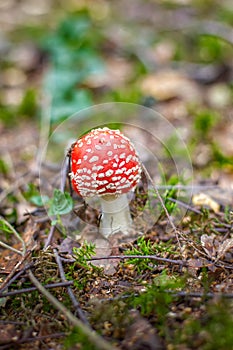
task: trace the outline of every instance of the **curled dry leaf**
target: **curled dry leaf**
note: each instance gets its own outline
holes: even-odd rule
[[[192,201],[194,205],[201,206],[206,206],[213,210],[216,213],[218,213],[220,209],[220,205],[208,195],[203,193],[199,193],[199,194],[193,196]]]
[[[207,255],[211,258],[215,258],[216,254],[215,240],[215,236],[213,235],[209,236],[205,234],[204,233],[201,237],[201,244],[203,248]]]
[[[230,250],[233,249],[233,238],[229,238],[231,239],[226,239],[223,243],[219,245],[217,252],[217,258],[218,260],[222,258],[224,258],[225,254]]]

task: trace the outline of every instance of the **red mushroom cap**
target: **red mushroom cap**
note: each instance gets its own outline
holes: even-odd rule
[[[110,195],[119,195],[128,192],[136,186],[140,179],[141,167],[138,156],[134,147],[128,138],[123,135],[119,130],[112,130],[105,127],[92,130],[74,143],[71,152],[71,178],[73,187],[78,194],[83,197]]]

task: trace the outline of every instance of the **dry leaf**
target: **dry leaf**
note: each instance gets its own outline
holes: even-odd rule
[[[16,341],[19,337],[20,334],[19,331],[16,330],[15,325],[11,324],[3,324],[1,325],[0,326],[0,344],[6,344]]]
[[[215,236],[209,236],[205,234],[204,233],[201,237],[201,244],[204,250],[210,258],[214,258],[216,255],[216,251],[214,242],[215,238]]]
[[[194,205],[201,206],[207,206],[211,209],[216,213],[218,213],[220,209],[220,205],[214,200],[209,196],[208,195],[203,193],[199,193],[199,194],[193,196],[192,201]]]
[[[8,249],[2,249],[0,253],[0,273],[2,274],[6,274],[10,273],[15,266],[16,265],[17,265],[22,258],[22,255],[20,255]],[[13,245],[13,249],[14,248],[21,251],[22,247],[21,243],[18,243]]]
[[[231,249],[233,248],[233,238],[229,238],[231,239],[226,239],[223,243],[219,245],[217,253],[217,259],[220,259],[224,257],[226,253],[227,252]]]
[[[138,311],[132,310],[130,314],[132,318],[132,323],[127,330],[125,338],[122,343],[124,350],[131,350],[133,349],[138,350],[142,349],[153,350],[161,350],[165,349],[161,339],[157,333],[155,328],[151,326],[147,319],[141,317]]]
[[[197,100],[199,101],[201,100],[201,96],[198,90],[197,85],[179,72],[172,70],[164,70],[151,75],[149,75],[145,78],[143,80],[141,84],[141,88],[142,92],[146,95],[152,96],[159,101],[163,101],[174,98],[180,98],[186,101],[192,100],[193,101]]]

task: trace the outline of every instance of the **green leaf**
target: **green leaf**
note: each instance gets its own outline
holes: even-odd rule
[[[49,197],[45,195],[44,196],[38,195],[34,195],[30,197],[30,202],[35,205],[38,206],[43,206],[49,201]]]
[[[52,115],[51,119],[52,123],[56,123],[61,121],[75,113],[79,111],[92,105],[92,99],[91,95],[88,91],[84,90],[80,90],[78,91],[74,91],[72,94],[70,99],[65,99],[58,101],[59,100],[54,100],[52,104],[51,117]]]
[[[71,89],[73,89],[75,85],[79,80],[80,75],[77,71],[75,72],[70,69],[66,68],[62,68],[58,69],[56,67],[49,70],[44,79],[43,85],[45,92],[51,94],[52,98],[59,99],[63,98],[64,94]]]
[[[23,193],[24,198],[33,204],[37,206],[42,206],[46,204],[49,200],[49,197],[45,195],[41,195],[37,188],[33,183],[28,183],[26,189]]]
[[[53,197],[50,202],[49,212],[49,215],[62,215],[67,214],[72,210],[73,206],[73,201],[69,193],[65,192],[60,191],[62,190],[56,189],[55,188],[53,195]]]

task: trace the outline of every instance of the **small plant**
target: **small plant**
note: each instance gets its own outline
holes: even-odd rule
[[[73,255],[76,261],[73,263],[69,265],[69,268],[67,273],[66,274],[66,278],[73,281],[75,287],[81,290],[85,288],[87,282],[91,280],[92,275],[98,274],[101,270],[101,269],[92,264],[89,260],[94,254],[95,256],[95,246],[93,243],[89,243],[85,241],[82,246],[78,248],[74,247],[73,250]]]
[[[95,244],[91,243],[89,243],[85,241],[83,245],[79,248],[74,247],[73,249],[74,257],[80,266],[84,267],[85,269],[89,269],[94,266],[88,261],[94,254],[95,256]]]
[[[53,197],[52,198],[49,202],[49,215],[53,216],[56,215],[64,215],[69,213],[73,208],[73,202],[72,198],[68,192],[62,192],[62,191],[58,189],[54,189]]]
[[[35,184],[31,183],[30,183],[26,185],[26,189],[23,193],[24,198],[33,204],[34,205],[39,206],[39,207],[44,205],[45,203],[49,201],[49,200],[48,196],[42,196],[37,188]]]
[[[173,349],[180,349],[184,343],[186,348],[189,347],[193,349],[208,350],[217,349],[219,350],[232,349],[233,339],[232,326],[233,328],[232,308],[228,302],[223,300],[219,300],[218,302],[210,302],[206,305],[205,310],[205,316],[201,319],[197,319],[194,313],[187,318],[183,323],[182,328],[176,329],[176,334],[175,338],[176,347]]]
[[[159,244],[151,242],[150,240],[146,240],[144,237],[140,237],[137,242],[135,246],[131,249],[126,250],[125,255],[139,255],[143,256],[150,255],[155,255],[156,253],[167,252],[172,252],[170,242],[166,243],[160,242]],[[151,259],[147,258],[143,259],[139,258],[130,258],[132,259],[128,259],[125,263],[127,264],[131,264],[135,265],[136,270],[140,273],[144,272],[146,270],[152,270],[154,269],[155,261]]]
[[[53,197],[48,202],[48,206],[49,208],[47,213],[55,219],[52,221],[52,225],[59,225],[63,234],[66,235],[66,230],[62,222],[61,216],[70,213],[73,208],[73,200],[71,196],[68,192],[62,192],[62,191],[58,189],[54,189]]]
[[[202,138],[206,139],[206,138],[213,127],[215,126],[219,119],[219,115],[215,112],[211,110],[204,109],[196,113],[194,124],[194,127],[197,133],[200,137],[202,140]]]
[[[211,147],[212,149],[212,153],[213,159],[215,163],[219,168],[228,167],[229,169],[233,169],[233,157],[231,156],[227,156],[222,153],[219,147],[216,143],[212,143]]]
[[[168,311],[171,304],[175,299],[172,293],[182,288],[184,284],[182,280],[173,275],[172,277],[168,275],[165,268],[159,276],[155,278],[152,284],[145,289],[147,290],[139,295],[140,296],[133,297],[131,302],[133,307],[139,309],[141,314],[146,317],[153,316],[157,318],[157,323],[159,326],[161,331],[165,331],[165,322]]]
[[[73,349],[92,350],[100,350],[95,345],[89,342],[89,340],[86,335],[82,333],[80,329],[76,327],[74,327],[64,341],[64,349],[67,350]]]

